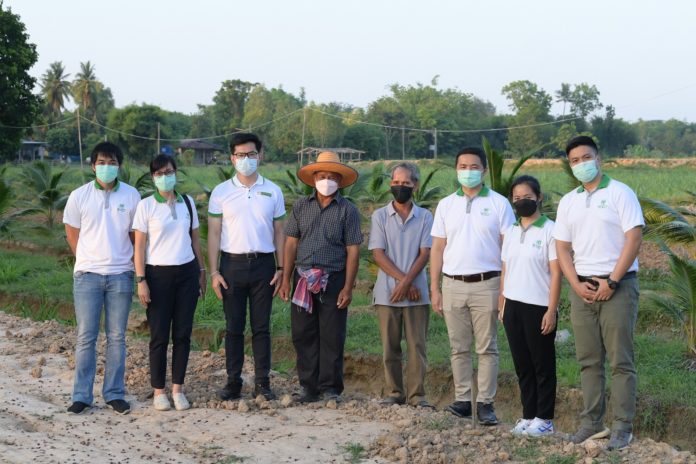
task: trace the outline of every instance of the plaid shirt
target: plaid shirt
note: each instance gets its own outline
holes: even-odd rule
[[[337,193],[328,206],[322,210],[314,194],[297,200],[293,206],[292,211],[288,218],[285,229],[286,235],[299,239],[295,266],[300,269],[319,268],[328,273],[340,272],[345,269],[347,256],[346,246],[362,244],[363,238],[360,228],[360,215],[354,204],[342,197]]]

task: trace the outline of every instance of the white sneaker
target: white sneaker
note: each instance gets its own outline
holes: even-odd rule
[[[172,397],[174,404],[176,410],[179,411],[186,410],[190,408],[190,404],[183,392],[175,392],[177,393],[172,393]]]
[[[532,419],[523,419],[523,418],[518,420],[515,426],[510,432],[514,435],[524,435],[525,430],[526,430],[533,421]]]
[[[534,418],[525,431],[524,434],[532,437],[536,437],[549,436],[554,434],[554,428],[552,420],[546,420],[538,418]]]
[[[171,409],[171,405],[169,400],[166,394],[155,394],[153,400],[153,405],[155,410],[162,411],[167,411]]]

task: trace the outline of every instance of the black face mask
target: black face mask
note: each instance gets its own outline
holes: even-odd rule
[[[412,198],[413,192],[413,187],[406,186],[402,185],[398,185],[396,186],[391,186],[391,192],[393,195],[396,202],[400,204],[404,204],[408,202]]]
[[[516,213],[521,217],[527,217],[532,216],[536,212],[538,207],[538,203],[536,200],[528,199],[522,199],[513,203]]]

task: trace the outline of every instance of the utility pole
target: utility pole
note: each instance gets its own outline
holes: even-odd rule
[[[76,111],[77,119],[78,141],[79,152],[80,160],[80,166],[82,173],[84,170],[83,160],[82,149],[81,134],[80,119],[79,104]]]
[[[438,153],[437,134],[437,129],[434,129],[434,159],[437,159],[438,157]]]
[[[161,154],[160,153],[160,122],[157,122],[157,155]]]
[[[402,160],[405,160],[405,129],[406,128],[402,127]]]
[[[300,161],[300,168],[303,164],[303,160],[305,139],[306,121],[306,118],[307,108],[306,105],[303,109],[303,116],[302,133],[301,140]]]
[[[390,159],[389,142],[389,135],[388,133],[389,129],[387,128],[385,128],[385,134],[386,152],[386,159]]]

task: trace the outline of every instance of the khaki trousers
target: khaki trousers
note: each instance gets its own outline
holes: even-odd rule
[[[571,320],[575,338],[576,357],[581,369],[581,382],[584,405],[581,420],[584,427],[600,430],[604,425],[603,421],[606,411],[606,398],[605,389],[606,383],[604,362],[607,357],[611,370],[611,405],[615,418],[612,425],[612,430],[632,431],[632,424],[636,408],[636,372],[634,358],[633,335],[637,317],[639,291],[637,278],[622,280],[610,301],[587,304],[571,290],[569,294],[571,305]]]
[[[473,367],[471,349],[473,342],[478,358],[477,393],[476,402],[492,403],[496,394],[498,367],[497,331],[498,299],[500,284],[500,276],[479,282],[469,283],[443,277],[442,291],[444,316],[447,327],[451,349],[451,365],[454,382],[456,401],[472,401]]]
[[[376,305],[382,342],[385,383],[385,396],[406,400],[409,404],[416,405],[425,398],[424,380],[427,368],[426,339],[429,322],[429,305],[422,305],[406,307],[399,307],[380,305]],[[408,360],[406,374],[406,391],[403,384],[402,351],[401,346],[402,332],[405,332]]]

